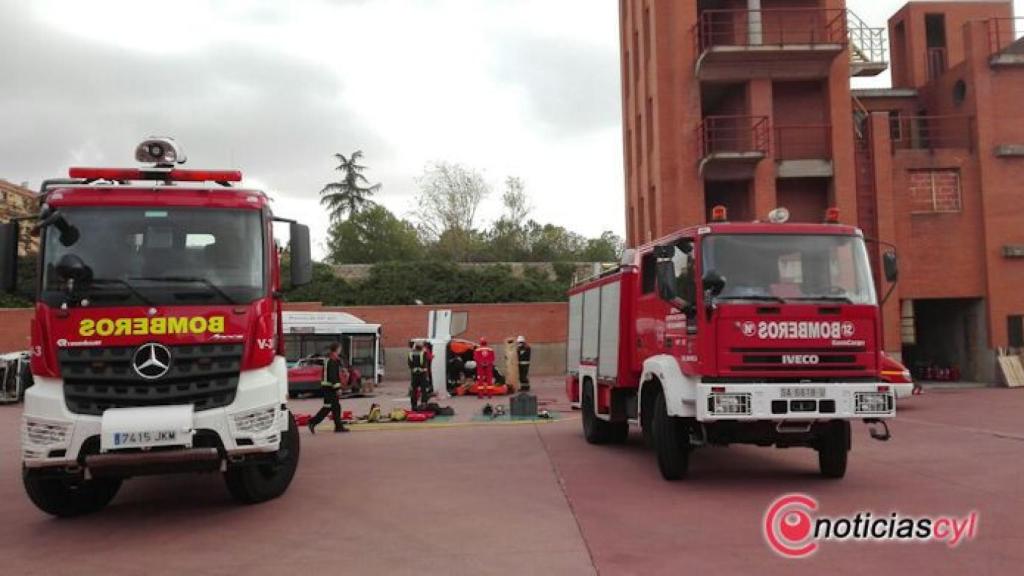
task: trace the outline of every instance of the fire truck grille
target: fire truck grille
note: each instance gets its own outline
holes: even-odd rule
[[[69,410],[76,414],[101,415],[106,409],[113,408],[192,404],[197,412],[229,405],[234,399],[240,375],[243,345],[194,345],[170,346],[171,364],[167,373],[158,379],[148,380],[137,375],[131,364],[136,347],[60,349],[58,357],[64,382],[65,401]]]
[[[862,346],[841,349],[829,348],[732,348],[729,352],[739,356],[739,362],[730,369],[735,372],[773,372],[790,371],[813,372],[846,371],[861,371],[866,369],[860,356],[866,351]]]

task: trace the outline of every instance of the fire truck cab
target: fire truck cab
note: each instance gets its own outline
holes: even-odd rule
[[[40,194],[41,209],[33,229],[41,237],[35,308],[31,326],[31,368],[36,384],[26,392],[22,428],[22,469],[25,488],[34,505],[55,516],[74,516],[99,510],[113,499],[123,480],[138,475],[189,472],[222,472],[231,495],[242,502],[260,502],[282,495],[292,480],[299,459],[299,434],[287,404],[287,381],[281,315],[282,296],[278,246],[268,197],[260,191],[231,187],[242,179],[239,171],[185,170],[175,166],[185,160],[179,145],[169,138],[152,138],[139,145],[135,159],[152,165],[140,168],[70,168],[69,177],[43,182]],[[286,219],[290,227],[289,259],[293,286],[308,282],[311,275],[309,229]],[[10,291],[15,285],[19,221],[0,225],[0,288]]]
[[[885,430],[872,430],[872,437],[888,438],[884,420],[895,415],[894,390],[882,380],[881,331],[878,302],[867,249],[860,229],[838,224],[838,213],[830,210],[826,224],[788,223],[785,209],[774,210],[769,222],[727,223],[724,208],[716,207],[712,223],[694,226],[625,253],[620,267],[574,285],[570,291],[566,393],[581,408],[585,440],[597,444],[625,441],[630,422],[639,424],[645,443],[654,448],[663,477],[672,481],[686,476],[692,448],[737,443],[784,447],[809,447],[817,450],[822,476],[843,477],[851,444],[850,420],[861,419]],[[896,254],[888,250],[881,257],[888,283],[897,281]]]

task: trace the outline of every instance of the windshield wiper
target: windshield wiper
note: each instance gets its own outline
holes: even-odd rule
[[[786,300],[780,297],[772,295],[750,295],[746,296],[735,295],[731,296],[720,296],[715,299],[720,300],[738,300],[761,301],[765,301],[776,302],[784,304]]]
[[[132,295],[145,304],[152,306],[153,302],[141,294],[132,284],[125,280],[112,278],[102,278],[96,279],[94,278],[88,283],[96,285],[119,285],[125,287]]]
[[[814,301],[837,302],[852,304],[855,302],[848,296],[831,295],[816,295],[818,296],[813,296],[791,297],[790,300],[801,301]]]
[[[239,304],[235,300],[219,287],[207,279],[199,277],[175,276],[161,276],[157,277],[142,277],[132,278],[132,280],[139,280],[155,282],[186,283],[197,283],[202,284],[208,288],[226,301],[231,304]]]

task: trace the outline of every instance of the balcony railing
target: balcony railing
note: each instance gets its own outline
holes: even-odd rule
[[[947,48],[943,47],[929,47],[926,51],[926,62],[927,78],[930,82],[942,76],[948,68]]]
[[[948,116],[903,116],[892,119],[890,127],[893,149],[916,150],[954,149],[973,150],[974,132],[974,117],[965,115],[950,115]]]
[[[847,11],[843,9],[794,8],[790,9],[749,10],[741,9],[721,9],[705,10],[701,12],[699,21],[695,28],[695,38],[698,54],[715,47],[748,47],[793,45],[846,44],[848,40],[847,33]]]
[[[847,11],[847,28],[851,57],[851,64],[857,65],[884,64],[886,60],[887,41],[885,35],[885,27],[870,27],[852,11]]]
[[[1001,18],[991,19],[987,21],[989,41],[989,53],[994,56],[1005,51],[1024,56],[1024,42],[1020,42],[1024,35],[1024,17],[1016,17],[1014,18]]]
[[[832,133],[830,125],[784,125],[774,127],[774,155],[776,160],[793,160],[830,159],[832,155]]]
[[[707,116],[698,127],[698,138],[702,146],[702,157],[706,158],[716,154],[746,154],[755,153],[768,154],[770,135],[768,116]]]

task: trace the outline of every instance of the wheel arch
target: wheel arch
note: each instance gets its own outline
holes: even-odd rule
[[[642,375],[640,381],[640,399],[638,407],[640,420],[644,418],[643,411],[646,401],[653,401],[659,388],[665,396],[666,407],[669,415],[683,417],[696,417],[696,405],[697,385],[700,381],[699,377],[691,377],[682,373],[678,363],[673,357],[666,355],[657,355],[644,360]],[[652,391],[656,393],[649,396]]]

